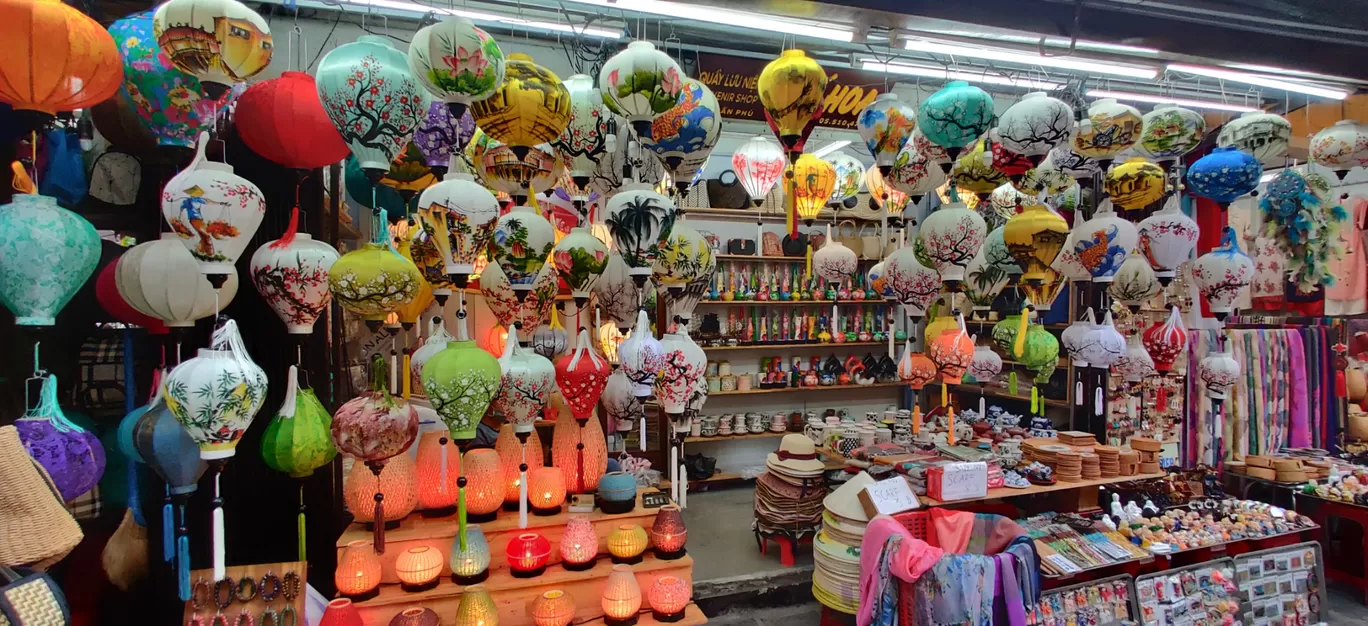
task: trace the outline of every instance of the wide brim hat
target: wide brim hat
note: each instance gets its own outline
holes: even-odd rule
[[[84,537],[81,528],[65,507],[52,480],[25,450],[14,425],[0,427],[0,484],[6,487],[0,490],[0,565],[8,567],[27,566],[45,568],[68,555]]]
[[[869,517],[859,499],[859,494],[866,486],[877,482],[867,472],[862,471],[839,487],[824,499],[824,505],[827,510],[841,518],[857,522],[869,522]]]
[[[825,466],[816,453],[815,445],[807,436],[800,434],[789,434],[782,438],[778,451],[767,456],[767,466],[781,470],[789,470],[785,473],[808,474],[819,474],[824,470]]]

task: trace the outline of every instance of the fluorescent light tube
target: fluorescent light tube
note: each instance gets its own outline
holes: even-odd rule
[[[1168,103],[1191,107],[1236,112],[1245,112],[1262,110],[1256,107],[1212,101],[1167,96],[1159,94],[1145,94],[1094,89],[1088,89],[1085,95],[1091,98],[1112,98],[1118,100],[1161,104]]]
[[[570,0],[576,3],[658,15],[671,18],[685,19],[725,26],[731,26],[763,31],[845,42],[853,42],[854,32],[846,26],[832,23],[792,21],[761,13],[737,11],[658,0]]]
[[[967,82],[997,85],[1048,91],[1060,88],[1060,83],[1024,78],[1014,79],[1000,76],[926,67],[897,64],[889,64],[873,61],[863,61],[862,69],[876,71],[949,80],[962,80]]]
[[[849,140],[839,140],[830,143],[817,150],[813,153],[817,158],[822,158],[853,143]]]
[[[1204,76],[1241,83],[1266,87],[1330,99],[1343,100],[1350,94],[1346,91],[1314,86],[1275,78],[1267,76],[1214,68],[1181,64],[1168,64],[1167,69],[1173,71]]]
[[[1001,49],[976,47],[941,43],[918,39],[910,39],[905,42],[905,49],[921,52],[990,60],[1027,65],[1050,67],[1135,78],[1152,79],[1158,75],[1157,70],[1149,67],[1121,65],[1068,56],[1044,56],[1037,54]]]
[[[430,13],[445,15],[464,17],[475,22],[494,23],[513,26],[609,39],[619,39],[622,35],[620,31],[589,27],[578,27],[572,24],[533,20],[501,14],[433,6],[402,0],[340,0],[329,2],[320,0],[319,5],[325,8],[335,8],[339,5],[343,6],[366,7],[408,12],[423,15]]]

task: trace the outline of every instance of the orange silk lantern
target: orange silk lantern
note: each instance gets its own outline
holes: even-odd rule
[[[58,112],[90,107],[113,96],[123,81],[122,61],[112,36],[97,21],[59,0],[0,0],[0,45],[4,51],[0,56],[0,100],[11,105],[31,129],[51,118]]]
[[[910,343],[905,343],[904,354],[898,365],[898,376],[907,383],[912,390],[920,390],[928,383],[935,379],[938,372],[937,365],[924,354],[911,352]]]
[[[972,361],[974,348],[974,341],[970,338],[965,329],[961,317],[960,324],[956,327],[944,330],[939,337],[935,338],[928,347],[929,358],[939,367],[943,382],[947,384],[959,384],[962,376]]]

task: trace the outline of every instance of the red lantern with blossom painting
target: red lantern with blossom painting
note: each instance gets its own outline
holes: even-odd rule
[[[304,72],[286,71],[281,76],[252,85],[238,98],[234,114],[238,134],[252,150],[272,161],[288,168],[307,170],[323,167],[344,160],[350,150],[324,109],[319,97],[314,77]]]
[[[1183,325],[1178,307],[1173,307],[1167,320],[1163,322],[1158,322],[1143,332],[1142,339],[1143,346],[1149,353],[1154,362],[1155,369],[1160,372],[1169,372],[1179,356],[1183,354],[1187,346],[1187,332]]]
[[[98,273],[96,284],[96,297],[102,308],[117,321],[126,324],[138,326],[145,328],[153,335],[163,335],[168,333],[168,329],[163,321],[144,314],[132,308],[123,298],[118,291],[115,278],[117,258],[106,264],[104,268]]]
[[[556,375],[556,382],[575,419],[583,422],[591,417],[611,373],[611,367],[605,359],[600,358],[590,346],[592,340],[586,329],[581,329],[576,341],[576,349],[562,357],[555,363]]]
[[[1013,180],[1018,180],[1031,170],[1035,169],[1035,165],[1026,157],[1010,151],[998,141],[991,141],[992,168]]]

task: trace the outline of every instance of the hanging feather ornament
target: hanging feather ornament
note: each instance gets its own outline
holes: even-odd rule
[[[1343,206],[1331,202],[1331,191],[1329,181],[1319,174],[1302,174],[1290,168],[1284,168],[1269,184],[1259,203],[1263,219],[1265,236],[1272,238],[1289,251],[1288,268],[1289,279],[1297,284],[1298,290],[1303,293],[1313,292],[1318,286],[1334,284],[1334,278],[1329,266],[1331,259],[1338,259],[1343,252],[1336,247],[1340,225],[1349,217]]]

